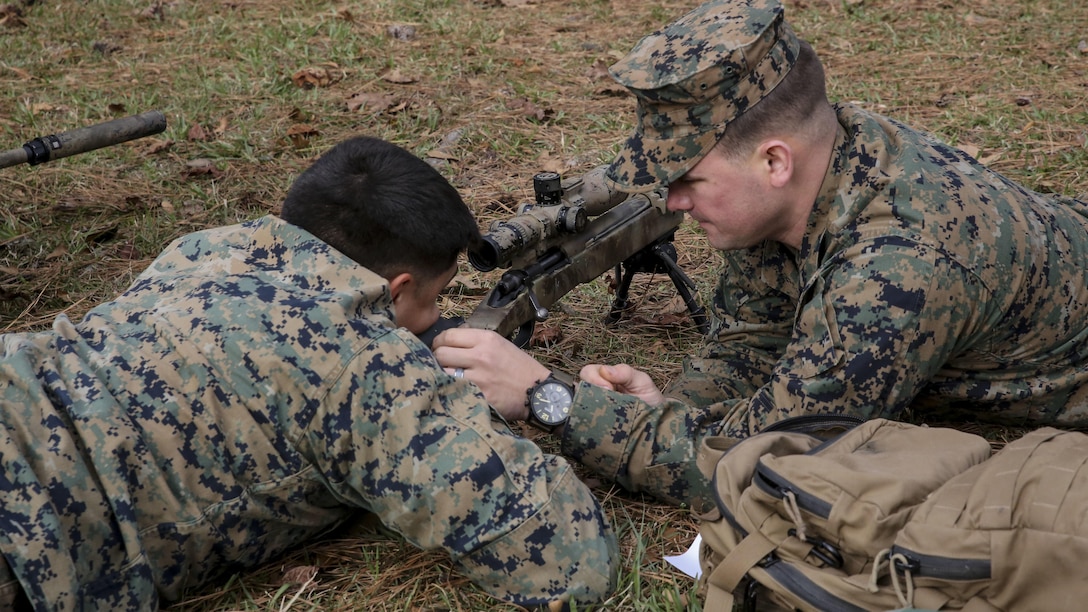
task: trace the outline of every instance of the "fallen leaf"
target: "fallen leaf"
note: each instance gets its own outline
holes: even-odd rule
[[[297,107],[293,107],[288,114],[288,118],[294,121],[303,122],[308,121],[312,119],[312,113],[302,110]]]
[[[409,84],[417,81],[417,78],[402,74],[399,70],[394,68],[381,75],[382,79],[388,82],[396,84]]]
[[[658,310],[658,314],[665,315],[686,314],[688,311],[687,305],[682,296],[675,294]]]
[[[32,103],[29,108],[31,114],[35,115],[43,113],[58,112],[62,111],[64,107],[59,106],[48,103]]]
[[[609,72],[609,64],[603,60],[597,59],[586,71],[585,75],[591,82],[601,80],[613,80]]]
[[[187,132],[187,140],[194,142],[198,142],[209,141],[213,139],[206,129],[201,124],[193,124]]]
[[[310,138],[319,134],[318,130],[308,124],[301,123],[293,125],[286,130],[286,135],[290,140],[293,146],[297,149],[305,148],[309,143]]]
[[[553,112],[545,109],[524,98],[518,98],[509,102],[506,106],[510,109],[519,112],[528,119],[534,119],[538,121],[543,121],[552,115]]]
[[[168,139],[149,139],[144,142],[145,148],[144,153],[149,155],[152,154],[156,154],[170,149],[175,143],[175,141]]]
[[[687,323],[689,319],[685,311],[685,314],[668,314],[656,315],[651,318],[652,324],[660,326],[676,326],[688,324]],[[662,354],[667,352],[668,349],[663,346],[658,347],[658,352]]]
[[[343,78],[343,73],[336,64],[330,63],[304,68],[297,71],[292,75],[292,82],[298,87],[305,89],[312,89],[316,87],[327,87],[339,81]]]
[[[564,335],[561,328],[557,325],[554,326],[550,325],[537,324],[535,327],[528,346],[535,348],[547,347],[555,344],[562,340]]]
[[[218,177],[221,173],[210,159],[199,158],[187,162],[182,174],[188,178],[204,176],[210,176],[214,178]]]
[[[349,112],[363,111],[373,113],[377,113],[391,108],[396,103],[396,97],[391,94],[366,92],[360,92],[354,94],[347,99],[347,108]]]

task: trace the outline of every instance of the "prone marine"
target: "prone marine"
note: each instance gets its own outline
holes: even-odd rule
[[[370,512],[416,547],[446,550],[463,574],[497,598],[531,608],[560,601],[601,601],[615,586],[619,559],[616,538],[598,501],[564,461],[514,433],[491,409],[475,385],[446,373],[417,336],[438,318],[437,297],[454,275],[458,255],[481,238],[474,219],[455,189],[434,169],[407,151],[382,140],[359,136],[327,151],[294,181],[279,214],[178,238],[118,297],[93,308],[76,324],[61,314],[48,332],[0,335],[0,610],[154,610],[193,589],[257,565],[320,536],[362,512]]]

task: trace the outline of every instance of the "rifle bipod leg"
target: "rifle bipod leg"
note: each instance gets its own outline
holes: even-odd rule
[[[654,273],[663,272],[667,274],[684,302],[696,327],[702,335],[707,333],[709,325],[705,309],[698,304],[692,292],[697,286],[677,264],[677,253],[672,243],[666,240],[661,240],[639,251],[615,267],[615,274],[618,281],[615,297],[609,312],[605,319],[606,323],[613,324],[620,320],[631,305],[629,299],[630,286],[636,273]]]

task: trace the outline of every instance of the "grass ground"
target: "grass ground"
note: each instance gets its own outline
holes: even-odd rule
[[[120,292],[171,239],[189,231],[274,213],[294,175],[332,144],[359,133],[383,137],[431,159],[462,192],[483,224],[512,213],[517,202],[531,198],[531,175],[543,169],[577,174],[609,159],[633,123],[633,101],[611,83],[604,70],[645,34],[696,6],[697,0],[173,0],[21,0],[0,8],[0,148],[13,148],[32,138],[151,109],[162,109],[170,124],[164,134],[31,168],[24,166],[0,170],[0,331],[43,330],[58,313],[77,319],[87,308]],[[1077,0],[981,0],[968,4],[926,0],[786,0],[787,15],[800,35],[812,42],[827,66],[831,94],[931,131],[1034,189],[1070,195],[1088,195],[1088,6]],[[175,610],[507,610],[460,578],[445,555],[417,551],[363,521],[285,558],[190,595]],[[543,360],[572,371],[588,360],[627,361],[649,370],[661,384],[670,380],[698,341],[661,278],[638,283],[636,318],[615,329],[600,325],[609,300],[607,280],[589,284],[568,296],[547,326],[553,343],[532,349]],[[660,610],[698,609],[691,583],[661,560],[684,549],[696,530],[687,513],[600,485],[598,490],[621,537],[626,561],[622,584],[607,609]],[[706,291],[713,284],[716,259],[689,225],[677,235],[681,264]],[[443,304],[450,312],[467,313],[496,278],[465,266]]]

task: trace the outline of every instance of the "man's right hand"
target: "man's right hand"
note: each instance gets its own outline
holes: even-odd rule
[[[581,380],[601,387],[621,393],[636,396],[648,405],[655,406],[664,401],[664,396],[648,374],[626,364],[609,365],[597,364],[591,364],[583,367],[580,373]]]
[[[550,374],[550,370],[514,344],[493,331],[460,327],[445,330],[436,337],[433,344],[433,351],[440,364],[451,374],[458,369],[462,369],[464,377],[478,386],[491,406],[509,421],[521,421],[528,418],[527,396],[530,389]]]

